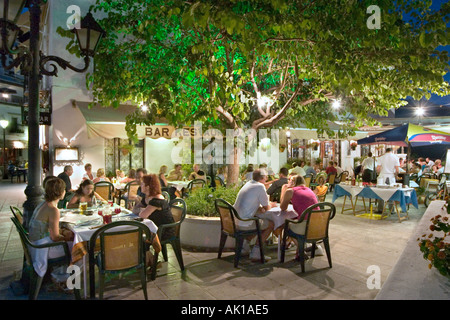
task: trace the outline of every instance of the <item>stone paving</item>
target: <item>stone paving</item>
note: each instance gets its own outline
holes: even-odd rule
[[[233,252],[225,252],[221,259],[217,259],[217,252],[196,252],[183,250],[183,254],[186,270],[181,272],[171,249],[169,249],[169,262],[163,262],[155,281],[147,281],[149,300],[289,300],[293,299],[310,300],[373,300],[380,289],[368,289],[367,280],[371,274],[367,271],[369,266],[378,266],[381,271],[381,286],[386,280],[425,209],[422,203],[418,210],[412,206],[409,211],[410,219],[399,223],[395,214],[384,220],[372,220],[354,216],[350,213],[341,214],[343,197],[335,202],[338,212],[331,222],[329,232],[333,267],[329,269],[326,256],[318,256],[306,262],[306,272],[302,274],[299,264],[294,261],[295,249],[288,250],[285,263],[277,262],[277,245],[266,246],[265,253],[273,258],[265,264],[253,263],[246,257],[241,259],[239,268],[233,268]],[[0,185],[0,300],[27,300],[27,295],[16,296],[9,286],[13,280],[20,278],[23,255],[19,237],[11,221],[10,204],[21,208],[25,199],[24,191],[26,184],[3,181]],[[117,277],[107,282],[104,298],[112,300],[143,300],[143,294],[137,274],[130,274],[123,277]],[[48,285],[42,287],[38,300],[74,300],[74,295],[51,291]],[[327,201],[332,201],[332,194],[328,194]]]

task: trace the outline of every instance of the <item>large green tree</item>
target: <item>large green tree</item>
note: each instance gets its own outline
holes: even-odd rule
[[[447,96],[449,85],[442,79],[448,70],[448,52],[435,50],[438,46],[450,43],[447,27],[450,5],[445,3],[438,12],[430,11],[431,1],[376,1],[380,12],[368,10],[373,1],[341,0],[265,0],[231,1],[215,0],[189,1],[128,0],[114,1],[98,0],[93,10],[104,14],[99,22],[108,33],[95,59],[95,70],[87,79],[96,101],[104,105],[117,105],[126,101],[149,104],[150,112],[143,113],[138,110],[127,118],[127,129],[131,138],[136,135],[136,124],[153,124],[160,117],[175,125],[188,125],[197,120],[208,126],[223,129],[252,128],[256,129],[283,126],[294,122],[332,134],[328,127],[328,121],[338,121],[342,126],[341,135],[350,134],[361,125],[374,123],[369,114],[386,115],[389,108],[396,108],[405,103],[402,99],[408,96],[418,99],[431,93]],[[233,182],[237,180],[238,166],[229,166],[229,176]],[[333,99],[340,99],[343,107],[337,111],[330,106]],[[380,22],[379,28],[371,28],[376,22]],[[406,14],[411,18],[408,23],[404,18]]]

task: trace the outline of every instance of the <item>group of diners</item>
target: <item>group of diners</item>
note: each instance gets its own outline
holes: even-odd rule
[[[270,200],[267,192],[271,187],[266,189],[268,174],[264,169],[257,169],[252,172],[252,177],[240,190],[234,203],[234,207],[242,219],[247,219],[258,216],[261,230],[261,241],[264,243],[274,230],[274,223],[265,213],[272,208],[279,205],[282,211],[286,211],[290,203],[297,214],[297,220],[305,209],[314,204],[318,203],[317,191],[314,191],[307,187],[304,177],[294,173],[290,174],[286,168],[281,168],[278,180],[273,181],[272,185],[281,185],[281,195],[279,204]],[[241,254],[248,255],[252,261],[257,261],[261,259],[260,254],[260,246],[263,245],[256,241],[255,245],[250,250],[250,243],[253,237],[250,237],[244,240],[243,248]],[[238,229],[255,229],[254,222],[237,220]],[[305,230],[307,216],[305,220],[295,226],[296,232],[300,233]],[[318,246],[317,255],[322,254],[322,248]],[[302,252],[297,252],[296,260],[299,254],[305,254]],[[268,255],[264,260],[271,260]]]

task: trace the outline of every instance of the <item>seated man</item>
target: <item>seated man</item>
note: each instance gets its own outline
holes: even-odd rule
[[[288,179],[287,178],[289,174],[289,172],[287,168],[284,167],[280,169],[279,175],[279,179],[266,183],[266,185],[270,184],[270,186],[267,190],[267,194],[273,198],[270,200],[274,201],[278,201],[280,200],[281,188],[283,185],[288,183]],[[271,196],[274,196],[274,193],[278,193],[278,195],[277,199],[275,199]]]
[[[168,181],[178,181],[183,179],[183,173],[181,164],[175,164],[173,169],[169,172],[169,174],[167,178]]]
[[[270,203],[264,184],[267,178],[266,171],[256,170],[253,173],[253,179],[247,182],[238,193],[234,207],[242,219],[246,219],[254,217],[257,213],[261,213],[265,212],[275,205]],[[274,228],[273,222],[266,219],[260,219],[261,233],[261,239],[264,243]],[[260,251],[259,246],[264,244],[257,243],[253,248],[250,254],[250,259],[254,261],[260,260]],[[255,228],[254,222],[250,222],[237,220],[237,228],[242,229]],[[245,246],[247,241],[244,241],[244,250],[246,250]],[[263,257],[267,260],[270,260],[270,257]]]

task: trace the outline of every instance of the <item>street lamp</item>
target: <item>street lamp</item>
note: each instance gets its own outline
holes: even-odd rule
[[[8,127],[9,123],[9,121],[7,120],[0,120],[0,125],[3,129],[3,168],[4,166],[3,173],[3,179],[8,178],[6,166],[6,128]]]
[[[39,102],[40,82],[43,75],[52,76],[57,76],[57,68],[55,63],[64,69],[68,68],[81,73],[88,69],[90,62],[90,57],[94,56],[100,40],[105,33],[89,13],[82,19],[79,29],[72,30],[76,35],[81,55],[84,59],[84,66],[80,68],[72,66],[70,62],[56,56],[47,56],[40,52],[40,34],[41,6],[48,0],[0,0],[0,21],[1,41],[0,46],[1,62],[4,69],[9,70],[16,67],[20,68],[21,73],[25,75],[28,82],[28,142],[28,184],[25,190],[27,198],[24,204],[24,224],[26,228],[36,205],[42,201],[41,174],[39,140]],[[19,39],[26,37],[16,24],[24,8],[28,8],[30,19],[29,48],[14,47]],[[12,56],[13,60],[7,65],[7,56]]]

